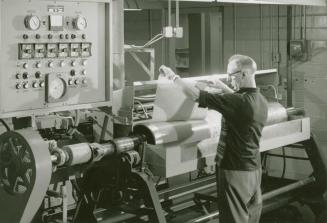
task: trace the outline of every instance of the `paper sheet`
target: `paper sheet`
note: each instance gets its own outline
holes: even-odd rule
[[[195,102],[186,96],[182,89],[171,81],[164,80],[159,77],[156,95],[156,99],[154,103],[154,108],[152,121],[157,122],[174,121],[197,120],[203,120],[207,115],[207,109],[201,108],[198,107],[198,103]],[[195,84],[195,82],[188,82],[191,84]]]
[[[150,123],[145,124],[150,129],[154,136],[156,146],[151,152],[152,156],[147,161],[153,171],[166,177],[174,176],[192,171],[201,168],[214,165],[214,160],[221,130],[221,114],[215,111],[197,107],[199,104],[188,98],[180,87],[171,81],[163,80],[159,78],[157,87],[156,98],[154,105],[153,117]],[[196,82],[188,82],[195,85]],[[160,159],[162,163],[159,164]]]

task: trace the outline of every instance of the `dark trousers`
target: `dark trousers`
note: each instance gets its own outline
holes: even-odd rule
[[[261,186],[261,178],[262,170],[248,171],[241,171],[227,170],[221,169],[217,166],[217,185],[218,199],[219,219],[219,223],[259,223],[261,213],[262,209],[262,198],[260,184]]]

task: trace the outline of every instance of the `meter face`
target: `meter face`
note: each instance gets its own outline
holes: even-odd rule
[[[66,89],[66,84],[64,80],[60,78],[57,78],[53,80],[49,83],[49,96],[50,96],[54,99],[59,99],[65,95]]]

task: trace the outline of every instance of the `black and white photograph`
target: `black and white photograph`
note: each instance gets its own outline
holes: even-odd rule
[[[0,0],[0,223],[327,223],[327,0]]]

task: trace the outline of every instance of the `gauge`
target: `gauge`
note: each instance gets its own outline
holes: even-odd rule
[[[75,29],[80,30],[85,30],[87,27],[87,22],[85,18],[80,16],[76,17],[78,18],[75,18],[73,22]]]
[[[26,28],[34,31],[39,29],[39,28],[41,24],[40,20],[37,16],[33,15],[28,15],[30,16],[26,16],[24,21],[25,25]]]
[[[48,91],[49,95],[52,99],[57,100],[61,98],[65,95],[66,91],[66,81],[61,78],[55,78],[49,82],[49,86]]]

